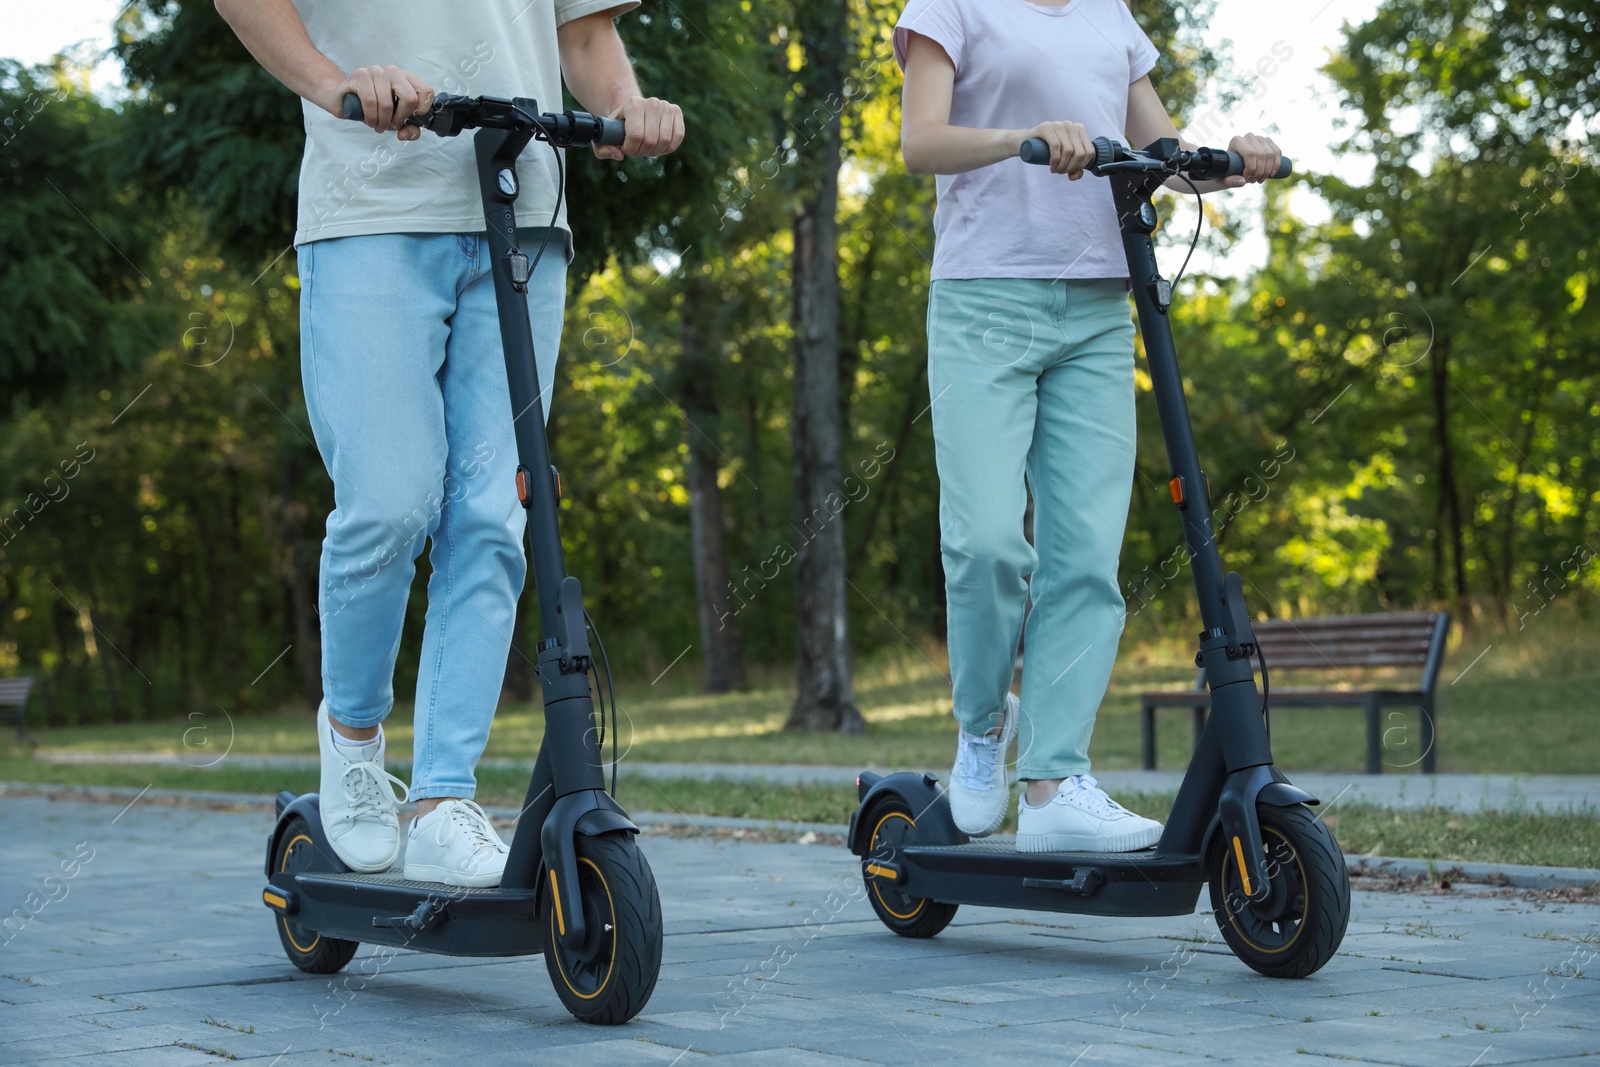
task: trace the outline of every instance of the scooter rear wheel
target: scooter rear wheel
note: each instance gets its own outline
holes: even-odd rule
[[[336,973],[348,964],[359,947],[359,942],[328,937],[295,924],[286,916],[279,914],[275,916],[281,943],[290,961],[298,968],[309,973],[326,974]],[[290,819],[279,840],[273,859],[274,871],[289,873],[338,871],[344,868],[318,850],[306,819],[296,816]]]
[[[1262,900],[1252,901],[1246,897],[1237,861],[1230,844],[1219,835],[1208,860],[1207,874],[1214,917],[1230,949],[1251,968],[1268,977],[1299,978],[1312,974],[1333,957],[1346,931],[1350,910],[1349,878],[1343,856],[1330,829],[1303,805],[1284,807],[1261,805],[1257,811],[1267,855],[1268,892]]]
[[[663,921],[657,887],[648,863],[629,832],[596,836],[576,835],[578,874],[586,933],[585,944],[574,950],[562,945],[556,911],[547,907],[544,956],[552,983],[566,1008],[581,1021],[610,1026],[628,1021],[645,1006],[657,982],[663,946]]]
[[[868,900],[879,919],[896,934],[910,938],[931,938],[943,930],[955,916],[958,906],[909,895],[899,890],[893,883],[873,874],[870,868],[881,863],[894,863],[900,847],[910,838],[916,824],[909,806],[899,796],[889,796],[879,801],[865,814],[872,829],[868,851],[862,862]]]

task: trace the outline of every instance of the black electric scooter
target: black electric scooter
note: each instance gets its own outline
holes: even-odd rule
[[[1196,663],[1205,668],[1212,706],[1159,842],[1151,849],[1127,853],[1019,853],[1000,843],[974,843],[953,824],[947,796],[934,776],[902,772],[883,777],[866,771],[858,777],[859,806],[851,818],[847,845],[860,857],[869,900],[882,922],[902,937],[932,937],[949,924],[960,903],[1099,915],[1185,915],[1193,912],[1202,883],[1209,883],[1213,914],[1230,949],[1252,969],[1272,977],[1304,977],[1333,957],[1347,928],[1350,906],[1347,866],[1330,830],[1308,810],[1317,800],[1274,768],[1265,719],[1267,696],[1257,691],[1250,656],[1258,652],[1238,573],[1223,574],[1213,531],[1207,482],[1199,463],[1167,314],[1173,290],[1157,269],[1151,235],[1158,221],[1151,194],[1170,177],[1205,180],[1243,173],[1240,155],[1219,149],[1183,150],[1176,139],[1161,139],[1139,152],[1099,137],[1091,173],[1110,178],[1172,475],[1170,493],[1181,515],[1203,623]],[[1037,138],[1023,142],[1020,155],[1028,163],[1049,164],[1049,146]],[[1287,158],[1276,178],[1290,173]],[[1263,689],[1270,695],[1264,660]]]
[[[565,572],[557,519],[559,479],[550,461],[525,292],[535,264],[516,245],[517,157],[534,139],[558,147],[622,143],[623,123],[578,112],[542,113],[533,99],[469,98],[439,94],[431,110],[409,121],[446,137],[474,127],[474,144],[518,449],[517,494],[525,510],[541,623],[536,669],[543,693],[545,732],[499,887],[467,888],[404,879],[399,873],[350,873],[325,839],[317,794],[279,793],[275,826],[268,842],[264,903],[274,912],[283,949],[297,968],[314,973],[336,973],[349,962],[361,942],[460,956],[544,955],[552,983],[566,1008],[581,1020],[606,1024],[623,1023],[642,1010],[656,984],[662,952],[662,913],[653,874],[635,840],[638,828],[607,792],[589,671],[599,679],[578,579]],[[352,93],[344,98],[344,118],[361,119],[361,100]]]

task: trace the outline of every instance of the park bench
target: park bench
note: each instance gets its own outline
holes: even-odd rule
[[[8,709],[15,719],[18,738],[22,740],[25,736],[27,698],[36,684],[36,679],[29,677],[19,678],[0,678],[0,714],[5,714]]]
[[[1447,612],[1398,612],[1361,615],[1263,621],[1252,623],[1258,645],[1274,678],[1281,678],[1279,671],[1334,673],[1339,684],[1323,688],[1270,686],[1269,708],[1359,706],[1367,712],[1367,773],[1381,774],[1383,738],[1382,711],[1385,706],[1417,706],[1420,719],[1421,766],[1424,773],[1436,772],[1436,684],[1450,622]],[[1145,692],[1141,697],[1142,765],[1148,770],[1156,767],[1155,710],[1160,707],[1189,707],[1192,711],[1195,737],[1197,742],[1210,704],[1202,668],[1191,690]],[[1416,679],[1413,687],[1361,684],[1344,675],[1346,669],[1364,672],[1381,668]]]

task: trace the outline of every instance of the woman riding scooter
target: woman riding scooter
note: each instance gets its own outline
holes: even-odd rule
[[[1178,134],[1148,77],[1159,55],[1122,0],[911,0],[895,28],[895,54],[904,71],[902,152],[909,171],[939,175],[927,332],[954,708],[960,735],[948,793],[954,824],[975,838],[996,831],[1010,807],[1005,751],[1018,738],[1017,776],[1027,784],[1019,806],[1017,848],[1021,851],[1134,851],[1155,845],[1163,828],[1112,801],[1090,775],[1088,748],[1098,706],[1107,688],[1126,614],[1116,575],[1135,468],[1134,331],[1127,295],[1128,272],[1108,182],[1082,179],[1100,135],[1140,145]],[[1202,192],[1266,180],[1279,168],[1279,147],[1267,138],[1247,133],[1229,141],[1246,162],[1242,176],[1200,184]],[[1036,136],[1050,145],[1050,167],[1030,167],[1017,158],[1020,142]],[[1027,600],[1026,664],[1020,700],[1008,690]],[[1023,517],[1030,490],[1034,501],[1034,545],[1024,537]]]

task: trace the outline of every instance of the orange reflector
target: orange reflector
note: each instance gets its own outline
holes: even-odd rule
[[[1253,892],[1239,836],[1233,836],[1232,841],[1241,881],[1246,897],[1252,896]]]
[[[528,488],[525,469],[519,468],[516,473],[516,487],[519,500],[525,504],[528,502]]]
[[[1185,500],[1182,477],[1178,474],[1174,474],[1169,481],[1169,488],[1174,505],[1182,506]]]

